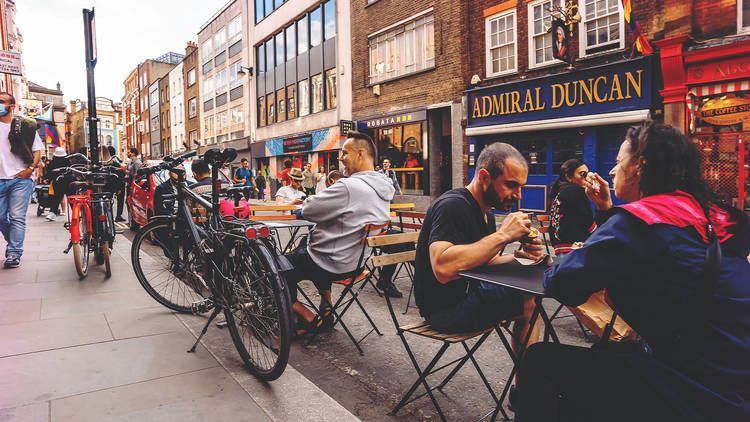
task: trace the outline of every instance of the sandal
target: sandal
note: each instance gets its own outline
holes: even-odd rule
[[[300,337],[318,330],[322,327],[323,323],[319,316],[315,316],[312,321],[307,321],[303,318],[298,316],[295,337]]]
[[[322,328],[328,330],[332,329],[335,323],[335,317],[332,311],[332,307],[327,305],[322,305],[319,309],[320,314],[319,314],[322,321]]]

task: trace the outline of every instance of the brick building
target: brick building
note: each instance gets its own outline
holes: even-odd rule
[[[184,130],[186,139],[187,149],[195,149],[201,145],[200,114],[200,109],[201,99],[198,81],[199,61],[197,44],[189,41],[185,51],[185,57],[182,63],[183,70],[184,94],[184,118],[185,126]]]
[[[704,176],[710,187],[723,201],[750,212],[750,148],[747,143],[750,136],[750,113],[744,111],[750,102],[750,0],[697,0],[692,2],[665,1],[663,6],[664,28],[659,41],[655,42],[659,49],[665,88],[661,92],[664,98],[665,121],[683,129],[697,144],[702,155]]]
[[[172,146],[171,132],[170,85],[169,73],[163,77],[159,79],[159,104],[160,126],[161,150],[164,156],[172,154],[171,148]]]
[[[138,69],[136,68],[131,70],[124,82],[125,94],[122,99],[123,121],[124,140],[123,145],[126,149],[137,148],[140,150],[139,140],[137,136],[137,123],[139,120],[140,112],[138,82]]]
[[[256,0],[248,38],[252,40],[255,76],[250,88],[250,96],[253,100],[252,114],[254,141],[251,145],[254,168],[271,177],[270,189],[273,194],[278,185],[278,176],[285,160],[291,160],[294,166],[301,167],[304,162],[312,162],[314,167],[322,164],[327,170],[338,167],[338,155],[341,145],[339,126],[342,120],[351,121],[351,81],[350,5],[348,0],[326,0],[270,1]]]
[[[462,101],[466,68],[465,55],[467,3],[447,0],[400,2],[393,0],[352,0],[351,28],[353,119],[357,121],[359,130],[370,133],[376,141],[379,152],[378,163],[388,157],[400,177],[403,193],[411,197],[399,199],[419,202],[421,208],[441,193],[463,183],[462,158]]]
[[[575,27],[551,31],[554,7],[562,7],[561,0],[501,1],[482,0],[468,2],[469,30],[466,38],[468,71],[463,76],[466,92],[466,182],[473,177],[476,158],[486,144],[498,141],[508,142],[521,151],[529,163],[528,183],[523,189],[519,209],[545,213],[549,207],[548,188],[558,175],[561,164],[569,158],[582,158],[591,170],[606,175],[613,165],[627,126],[651,116],[661,120],[663,111],[658,91],[661,86],[661,76],[655,55],[630,59],[633,40],[625,21],[621,1],[577,2],[581,20]],[[633,14],[637,17],[647,38],[652,40],[663,35],[662,2],[636,0],[631,2]],[[570,64],[554,58],[554,50],[568,52]]]

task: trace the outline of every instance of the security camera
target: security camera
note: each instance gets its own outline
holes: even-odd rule
[[[481,82],[481,78],[476,74],[474,74],[471,79],[470,83],[473,85],[477,85]]]

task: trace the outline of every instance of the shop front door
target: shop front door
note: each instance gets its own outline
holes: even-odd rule
[[[701,155],[702,176],[708,188],[717,196],[718,200],[741,209],[750,206],[750,200],[747,196],[750,187],[747,170],[749,162],[748,157],[748,148],[745,140],[749,137],[750,133],[745,132],[737,133],[716,133],[708,135],[696,135],[697,146]]]

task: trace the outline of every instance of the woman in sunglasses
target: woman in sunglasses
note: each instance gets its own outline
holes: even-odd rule
[[[597,174],[588,174],[585,191],[596,207],[599,227],[586,241],[584,247],[572,251],[544,274],[546,293],[568,306],[580,306],[595,292],[605,289],[618,315],[648,343],[649,349],[623,348],[605,341],[593,349],[552,343],[535,343],[524,355],[520,373],[518,422],[535,421],[750,421],[750,264],[747,259],[750,248],[750,222],[743,212],[717,203],[702,181],[701,156],[694,144],[676,128],[647,121],[628,130],[620,147],[615,167],[610,171],[616,196],[627,204],[613,208],[608,183]]]
[[[566,161],[562,164],[559,176],[551,186],[549,198],[550,229],[549,234],[556,255],[560,255],[571,251],[575,243],[584,242],[597,227],[589,200],[586,195],[584,188],[588,171],[588,167],[582,160],[574,158]]]

